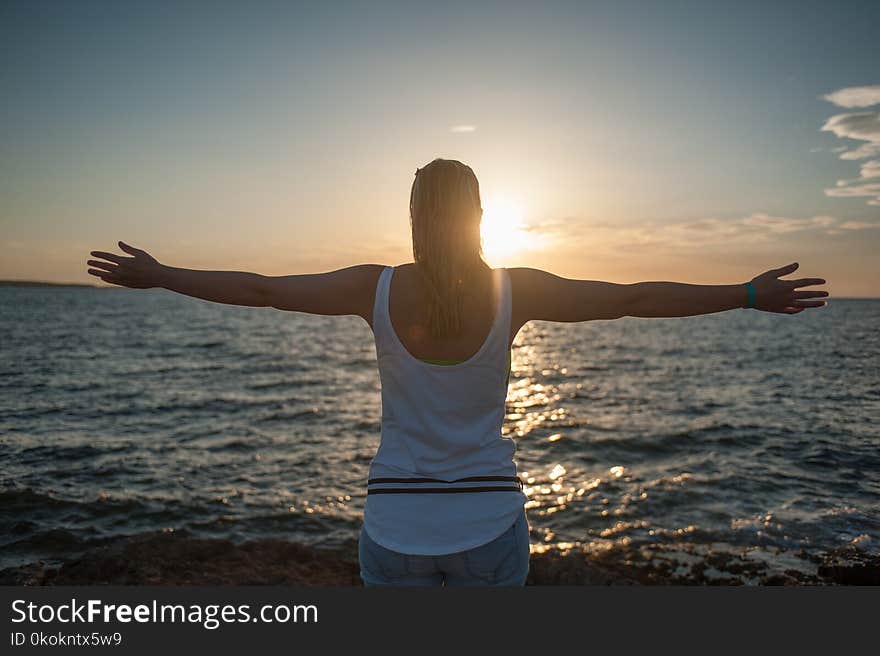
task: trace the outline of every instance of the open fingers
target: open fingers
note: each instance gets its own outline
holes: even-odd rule
[[[828,292],[823,290],[809,290],[805,291],[793,291],[793,298],[798,299],[821,298],[828,297]]]
[[[89,269],[88,274],[97,278],[99,278],[105,282],[113,282],[119,280],[119,276],[115,276],[111,273],[109,273],[100,269]]]
[[[132,260],[132,258],[122,256],[111,253],[100,251],[91,251],[91,255],[95,257],[119,264]]]
[[[798,268],[799,264],[795,262],[776,269],[771,270],[774,276],[778,278],[782,276],[787,275],[793,272]]]
[[[89,266],[104,270],[108,272],[113,273],[117,271],[117,265],[112,263],[99,261],[100,260],[88,260],[87,263]]]
[[[801,278],[803,279],[790,280],[784,281],[793,289],[800,287],[810,286],[817,285],[825,284],[826,280],[819,278]]]
[[[108,278],[118,279],[120,277],[113,273],[105,270],[89,268],[87,271],[89,274],[103,279]]]
[[[121,250],[133,256],[138,255],[146,255],[146,252],[140,249],[131,246],[122,241],[119,241],[118,244]]]
[[[111,274],[106,271],[94,269],[88,269],[88,273],[100,279],[105,282],[116,285],[125,286],[124,281],[119,277]]]

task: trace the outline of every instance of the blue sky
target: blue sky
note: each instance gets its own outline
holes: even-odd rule
[[[857,161],[840,155],[880,141],[874,126],[880,104],[845,107],[822,98],[845,88],[868,88],[857,100],[867,102],[880,79],[880,3],[769,3],[646,2],[496,3],[255,3],[7,2],[1,7],[0,210],[3,250],[0,277],[85,281],[83,254],[125,239],[178,266],[245,268],[271,273],[323,270],[361,261],[399,262],[408,259],[407,199],[414,169],[437,156],[454,157],[474,166],[486,201],[510,202],[520,208],[516,222],[529,239],[495,264],[542,266],[564,275],[621,280],[666,278],[724,283],[794,260],[832,281],[832,293],[880,295],[880,272],[875,255],[880,245],[880,206],[873,204],[875,151]],[[835,132],[821,128],[840,114],[861,114],[836,120]]]

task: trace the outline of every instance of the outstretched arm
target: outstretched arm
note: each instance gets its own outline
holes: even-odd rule
[[[573,322],[600,319],[614,319],[626,316],[641,317],[685,317],[747,307],[748,295],[746,285],[699,285],[670,282],[642,282],[631,284],[620,284],[596,281],[566,279],[540,270],[523,268],[510,270],[514,296],[514,321],[521,325],[532,319],[565,322]],[[815,299],[827,297],[828,292],[820,290],[802,290],[798,288],[824,284],[824,279],[810,278],[783,281],[779,278],[795,271],[799,264],[795,263],[757,275],[751,282],[755,291],[755,309],[786,314],[797,314],[805,309],[825,306],[825,301]]]
[[[326,273],[282,276],[266,276],[250,272],[192,270],[164,265],[144,251],[119,242],[119,247],[131,257],[100,251],[92,251],[91,255],[100,260],[88,260],[89,273],[108,283],[133,288],[149,288],[160,287],[186,295],[219,303],[257,307],[274,307],[278,309],[326,315],[359,315],[370,323],[376,282],[382,265],[359,265]]]

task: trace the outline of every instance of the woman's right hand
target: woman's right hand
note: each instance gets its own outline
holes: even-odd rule
[[[146,252],[120,241],[118,243],[121,250],[131,255],[132,258],[101,251],[92,251],[91,255],[102,260],[88,260],[87,264],[92,268],[88,269],[89,274],[95,276],[108,283],[125,287],[145,289],[160,286],[160,279],[163,266],[153,257]]]
[[[793,272],[799,267],[798,263],[793,263],[778,269],[772,269],[753,278],[751,282],[755,290],[755,308],[764,311],[789,314],[796,314],[806,309],[825,306],[826,302],[821,300],[808,300],[828,297],[828,292],[823,290],[808,290],[800,291],[798,288],[825,284],[825,280],[820,278],[807,278],[792,280],[783,280],[779,278]]]

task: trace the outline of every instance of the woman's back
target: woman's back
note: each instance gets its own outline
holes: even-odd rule
[[[395,332],[408,352],[420,360],[461,361],[468,359],[478,351],[489,333],[496,316],[498,286],[493,284],[494,271],[487,266],[481,267],[461,283],[461,329],[459,333],[438,338],[431,334],[429,308],[426,300],[429,295],[426,282],[417,269],[418,265],[412,263],[396,267],[391,283],[390,295],[391,299],[390,308],[391,319]]]

